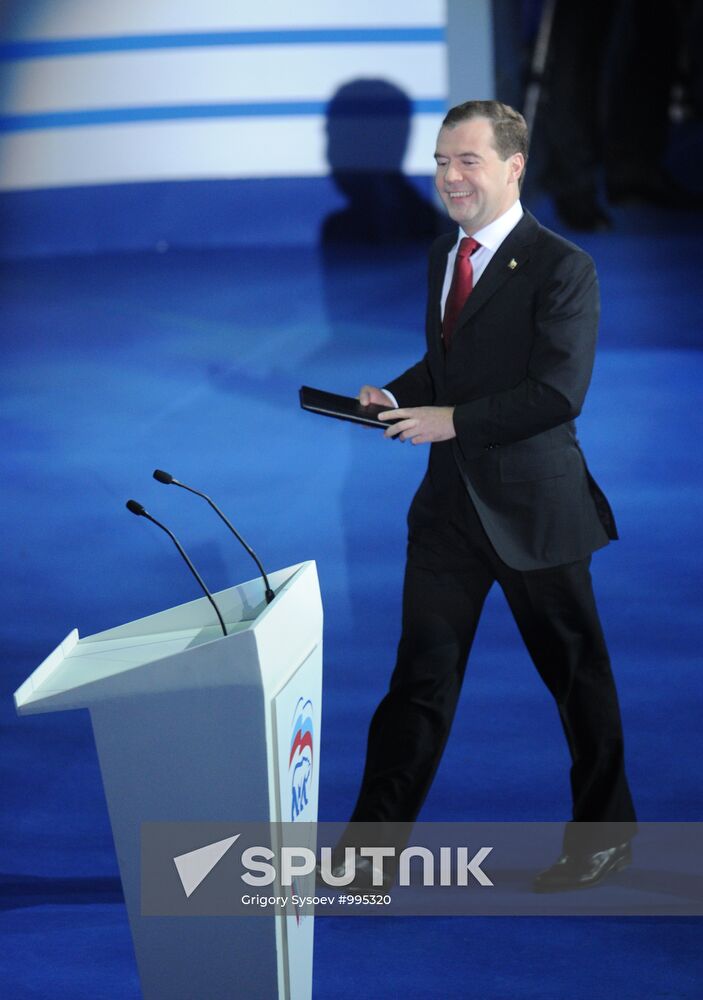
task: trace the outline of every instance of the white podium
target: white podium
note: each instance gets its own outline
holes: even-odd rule
[[[233,998],[302,1000],[312,993],[313,917],[270,916],[142,916],[140,906],[140,827],[143,822],[317,821],[322,667],[322,610],[315,563],[307,562],[269,574],[277,598],[266,607],[260,578],[215,594],[229,634],[224,637],[205,598],[81,639],[75,629],[15,692],[15,704],[20,715],[88,707],[92,722],[139,971],[144,1000],[229,1000]]]

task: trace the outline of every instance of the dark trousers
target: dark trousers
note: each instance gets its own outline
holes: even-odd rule
[[[633,835],[635,814],[624,770],[623,737],[617,695],[592,589],[588,559],[543,570],[521,572],[510,568],[496,555],[457,473],[453,489],[435,497],[427,480],[410,510],[408,553],[404,587],[402,634],[389,691],[374,714],[369,731],[366,766],[352,822],[411,822],[417,817],[437,769],[450,730],[468,658],[484,601],[495,580],[501,586],[532,660],[556,702],[572,760],[571,775],[573,821],[622,825],[608,830],[604,847]]]

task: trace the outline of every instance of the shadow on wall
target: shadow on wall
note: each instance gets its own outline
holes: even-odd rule
[[[324,219],[320,233],[320,269],[328,340],[316,358],[323,388],[355,396],[364,381],[381,385],[423,356],[422,326],[428,249],[437,236],[455,227],[431,200],[432,185],[427,176],[416,182],[402,172],[412,121],[412,101],[397,85],[383,79],[357,79],[340,86],[329,102],[327,112],[327,154],[331,179],[347,204]],[[388,490],[387,503],[403,509],[397,511],[397,531],[383,532],[384,545],[390,546],[394,592],[399,594],[403,544],[403,519],[406,499],[397,488],[399,471],[392,466],[383,484],[369,482],[369,468],[376,468],[382,452],[390,462],[394,446],[376,437],[377,431],[357,428],[338,432],[345,451],[338,465],[337,501],[342,534],[346,595],[349,628],[357,628],[360,622],[374,634],[387,636],[389,605],[380,608],[369,596],[369,551],[372,537],[378,539],[378,518],[374,508]],[[425,149],[428,175],[433,172],[432,148]],[[384,641],[384,660],[393,642],[392,633]],[[390,672],[391,662],[383,665],[384,676]],[[376,550],[372,564],[382,563]],[[368,509],[368,522],[358,515]]]
[[[296,402],[299,385],[307,384],[354,396],[364,381],[385,382],[423,355],[423,305],[428,249],[435,237],[453,226],[431,202],[428,178],[421,179],[427,194],[401,171],[411,127],[412,104],[407,95],[387,80],[375,79],[349,81],[334,94],[328,105],[327,152],[332,180],[347,204],[326,216],[319,233],[319,286],[306,286],[313,298],[303,304],[299,325],[284,317],[295,305],[295,285],[278,284],[282,332],[278,352],[269,352],[270,366],[260,373],[239,357],[213,375],[220,390],[265,401],[285,415]],[[336,525],[334,547],[321,558],[322,573],[334,561],[339,582],[334,602],[328,605],[330,617],[340,628],[352,630],[360,621],[383,636],[388,607],[378,605],[369,589],[369,544],[375,533],[358,514],[380,501],[377,485],[369,486],[369,468],[379,461],[379,449],[395,447],[370,429],[324,426],[311,417],[304,427],[314,440],[333,442],[337,450],[331,459],[321,452],[316,464],[324,474],[324,515]],[[316,341],[305,311],[319,293],[323,312],[319,328],[325,335]],[[402,565],[403,513],[397,516],[398,531],[388,543],[399,551],[392,565]],[[299,253],[282,280],[296,282],[303,259]],[[405,510],[407,498],[397,499],[392,473],[384,484],[393,494],[393,502]],[[429,173],[433,149],[426,149]]]
[[[329,215],[323,223],[320,238],[322,245],[344,242],[382,245],[410,241],[429,241],[447,228],[444,218],[401,171],[411,124],[412,104],[407,95],[395,85],[382,79],[358,79],[341,86],[329,102],[327,113],[327,156],[333,181],[347,202],[346,207]]]

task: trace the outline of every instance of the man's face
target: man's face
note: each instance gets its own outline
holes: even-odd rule
[[[436,165],[435,185],[450,217],[459,224],[467,235],[472,235],[504,213],[519,197],[518,180],[524,168],[524,157],[519,152],[502,161],[493,145],[493,126],[486,117],[475,117],[452,127],[443,127],[439,133],[435,155]]]

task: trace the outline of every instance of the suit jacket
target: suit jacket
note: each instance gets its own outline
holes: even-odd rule
[[[582,559],[617,535],[613,514],[605,497],[589,473],[577,440],[574,420],[581,410],[592,373],[599,315],[599,295],[594,263],[586,253],[540,224],[526,212],[490,261],[459,316],[449,350],[445,352],[441,335],[441,294],[448,253],[457,238],[452,234],[438,238],[430,250],[426,327],[427,351],[423,360],[387,385],[401,406],[454,405],[455,440],[432,445],[428,469],[409,513],[438,505],[457,467],[490,541],[503,561],[517,570],[534,570]]]

